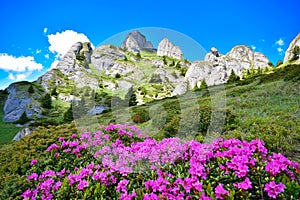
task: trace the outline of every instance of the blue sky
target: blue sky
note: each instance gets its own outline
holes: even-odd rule
[[[33,81],[57,63],[61,56],[69,47],[72,42],[78,40],[86,40],[97,46],[113,36],[122,32],[143,27],[160,27],[176,31],[185,35],[198,43],[207,51],[213,46],[217,47],[221,53],[226,54],[234,45],[243,44],[250,46],[256,51],[263,52],[275,65],[278,59],[283,60],[284,54],[290,42],[300,31],[299,8],[299,0],[275,0],[271,1],[263,0],[242,1],[238,0],[216,1],[161,1],[156,0],[146,1],[107,1],[87,0],[83,1],[57,0],[48,1],[30,0],[25,1],[17,0],[1,1],[0,14],[1,19],[0,24],[1,29],[0,46],[0,89],[4,89],[13,82],[24,80]],[[179,46],[183,45],[185,57],[192,60],[197,59],[202,59],[201,54],[192,48],[187,49],[189,43],[185,44],[178,36],[171,41]],[[144,33],[148,38],[155,40],[161,37],[151,36]],[[160,41],[152,41],[155,45]]]

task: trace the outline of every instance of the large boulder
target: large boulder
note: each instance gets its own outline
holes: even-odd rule
[[[41,106],[39,101],[37,100],[42,97],[41,96],[38,92],[36,92],[32,94],[28,92],[28,89],[30,85],[30,83],[26,82],[17,82],[19,83],[14,83],[9,86],[6,90],[9,94],[6,101],[4,105],[4,110],[3,108],[4,114],[3,121],[8,122],[13,122],[18,120],[23,113],[25,111],[28,118],[36,117],[40,117],[42,112]]]
[[[171,42],[170,42],[168,38],[164,38],[159,44],[158,46],[157,53],[158,56],[167,56],[172,57],[178,59],[184,59],[184,56],[180,48],[181,47],[176,46]]]
[[[293,51],[296,46],[300,47],[300,32],[292,41],[289,46],[285,53],[284,62],[286,62],[292,59],[294,55],[293,52]],[[298,61],[300,64],[300,60],[298,57]]]
[[[136,30],[134,30],[134,31],[128,34],[126,38],[123,42],[121,46],[121,48],[126,50],[129,51],[135,52],[139,52],[142,50],[153,50],[153,46],[151,42],[147,41],[145,36],[138,31]]]

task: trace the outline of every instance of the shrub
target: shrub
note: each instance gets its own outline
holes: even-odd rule
[[[24,111],[20,117],[15,123],[22,124],[24,124],[28,122],[29,121],[31,120],[27,117],[26,111]]]
[[[30,85],[28,89],[28,91],[31,95],[32,94],[34,93],[34,89],[32,85]]]
[[[70,107],[64,114],[64,121],[66,122],[70,122],[74,120],[73,111],[72,102],[70,106]]]
[[[99,131],[93,133],[85,132],[80,136],[74,134],[68,138],[59,138],[57,142],[50,144],[46,150],[47,156],[43,161],[35,159],[30,162],[31,166],[27,173],[29,184],[22,194],[23,198],[39,197],[43,196],[52,199],[202,199],[270,199],[274,198],[283,199],[296,199],[300,197],[299,163],[293,162],[279,153],[271,153],[266,149],[262,140],[256,139],[248,142],[235,139],[217,139],[211,144],[202,144],[193,140],[181,142],[179,138],[167,138],[159,142],[150,138],[146,135],[142,135],[140,130],[128,124],[111,124],[107,126],[101,126]]]
[[[121,74],[117,73],[116,75],[115,73],[115,78],[118,78],[116,79],[121,78]]]
[[[49,93],[46,93],[44,97],[41,99],[41,103],[42,107],[48,109],[52,108],[52,101],[51,97]]]
[[[236,75],[233,69],[232,68],[231,73],[227,81],[227,83],[232,83],[240,80],[240,77]]]

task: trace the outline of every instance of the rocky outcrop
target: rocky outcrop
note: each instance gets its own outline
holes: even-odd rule
[[[181,50],[178,46],[176,46],[167,39],[169,38],[164,38],[159,44],[158,46],[157,53],[158,56],[167,56],[172,57],[178,59],[184,59],[184,56]]]
[[[58,69],[63,73],[66,74],[68,74],[83,66],[87,68],[88,68],[88,65],[91,61],[91,56],[93,51],[90,43],[86,43],[78,42],[73,45],[72,46],[68,52],[61,58],[56,67]],[[82,62],[85,61],[87,62]]]
[[[13,139],[13,141],[16,141],[22,138],[24,138],[24,137],[29,135],[32,134],[33,130],[34,132],[34,128],[25,128],[23,129],[17,133]]]
[[[268,67],[267,66],[269,61],[267,57],[261,53],[259,52],[253,52],[250,47],[243,45],[239,45],[234,47],[231,51],[226,54],[225,58],[226,64],[227,66],[232,65],[234,64],[231,63],[236,63],[236,60],[239,64],[239,66],[234,65],[237,68],[238,68],[237,71],[241,71],[243,69],[248,69],[252,67],[255,69]]]
[[[238,76],[242,75],[243,71],[251,68],[256,69],[260,68],[262,69],[268,66],[269,60],[261,53],[257,52],[253,52],[250,47],[242,45],[238,45],[240,46],[235,46],[232,50],[225,55],[220,54],[216,47],[212,47],[209,53],[205,57],[205,61],[197,61],[192,63],[187,72],[185,77],[189,83],[190,90],[196,86],[200,86],[202,80],[205,80],[208,86],[221,84],[226,83],[230,74],[232,69]]]
[[[116,62],[116,60],[123,60],[126,58],[125,53],[116,47],[112,45],[104,45],[97,47],[93,52],[91,59],[91,63],[97,70],[101,71],[108,70],[113,67]]]
[[[42,112],[42,110],[38,99],[42,97],[37,92],[33,94],[28,93],[28,89],[31,83],[25,82],[17,82],[19,83],[14,83],[12,84],[6,89],[9,94],[6,101],[3,109],[4,113],[3,121],[8,122],[13,122],[18,120],[25,110],[28,118],[36,117],[40,117]]]
[[[146,37],[138,31],[136,30],[128,34],[126,38],[123,42],[121,46],[122,49],[133,52],[139,52],[142,50],[148,50],[152,51],[154,49],[152,43],[146,40]]]
[[[293,51],[296,46],[299,46],[300,48],[300,32],[291,42],[288,48],[285,53],[284,62],[286,62],[292,59],[294,55],[293,52]],[[300,64],[300,60],[298,57],[298,61]]]
[[[69,84],[71,79],[79,87],[89,86],[92,88],[96,88],[98,85],[98,81],[94,78],[87,76],[87,73],[89,73],[89,65],[91,61],[91,57],[93,50],[90,43],[86,42],[84,43],[78,42],[73,45],[70,49],[60,60],[55,68],[48,71],[42,76],[38,78],[38,81],[45,89],[48,92],[56,86],[65,86]]]

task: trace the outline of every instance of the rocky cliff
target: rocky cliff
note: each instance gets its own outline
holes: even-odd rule
[[[3,109],[4,113],[3,121],[8,122],[13,122],[18,120],[23,113],[25,111],[28,118],[37,117],[41,115],[42,111],[39,100],[42,96],[41,97],[41,92],[38,88],[34,87],[35,92],[34,93],[30,93],[29,94],[28,89],[32,84],[27,82],[17,82],[19,83],[14,83],[9,86],[6,90],[9,94],[6,101]]]
[[[284,62],[286,62],[290,60],[294,57],[294,55],[293,51],[296,46],[300,47],[300,32],[291,42],[288,48],[285,53]],[[300,60],[298,55],[298,63],[300,63]]]
[[[199,87],[202,80],[205,80],[208,86],[212,85],[216,85],[226,83],[230,74],[232,69],[238,76],[241,76],[244,70],[251,69],[262,69],[268,66],[269,59],[261,53],[257,52],[253,52],[250,47],[243,45],[239,45],[232,48],[227,54],[223,55],[219,53],[217,47],[212,47],[209,53],[205,57],[205,61],[200,61],[194,62],[188,70],[186,74],[186,79],[188,80],[190,88],[194,88],[196,85]]]
[[[171,42],[170,42],[168,38],[164,38],[159,44],[158,46],[157,53],[158,56],[167,56],[178,59],[182,59],[183,61],[184,57],[183,53],[180,48],[181,47],[176,46]]]
[[[128,34],[126,38],[123,42],[121,46],[122,49],[129,51],[135,52],[139,52],[142,50],[148,50],[152,51],[154,49],[152,43],[146,40],[146,37],[138,31],[136,30]]]

